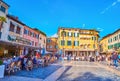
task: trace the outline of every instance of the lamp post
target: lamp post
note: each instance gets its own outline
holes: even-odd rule
[[[65,43],[64,38],[65,33],[64,28],[62,32],[63,40],[63,58],[65,56],[64,51],[64,47]]]

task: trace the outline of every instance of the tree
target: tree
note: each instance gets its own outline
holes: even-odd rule
[[[6,22],[6,18],[2,16],[0,16],[0,30],[1,30],[3,23]]]

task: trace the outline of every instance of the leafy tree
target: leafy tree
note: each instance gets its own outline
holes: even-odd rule
[[[3,23],[6,22],[6,18],[2,16],[0,16],[0,30],[1,30]]]

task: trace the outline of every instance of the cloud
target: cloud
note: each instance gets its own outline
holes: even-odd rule
[[[104,29],[102,28],[97,28],[97,30],[102,32]]]
[[[115,6],[116,4],[120,3],[120,0],[118,0],[114,2],[109,6],[99,13],[102,14],[103,14],[111,8]]]
[[[55,33],[55,34],[50,37],[58,37],[57,33]]]
[[[117,2],[120,2],[120,0],[117,0]]]
[[[118,2],[113,2],[111,6],[115,6],[117,3]]]

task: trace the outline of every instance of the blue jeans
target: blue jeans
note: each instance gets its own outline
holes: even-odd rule
[[[113,62],[114,66],[118,67],[118,61],[117,60],[113,60]]]

